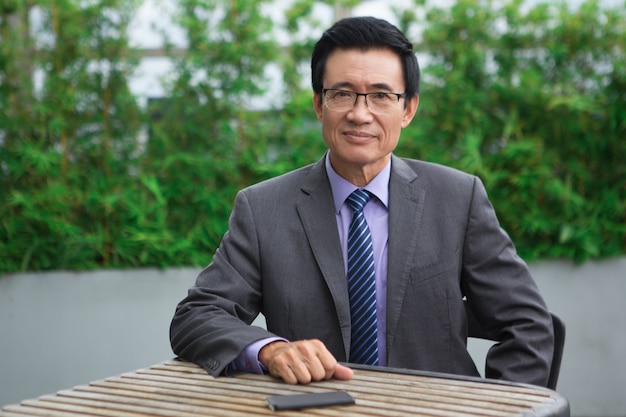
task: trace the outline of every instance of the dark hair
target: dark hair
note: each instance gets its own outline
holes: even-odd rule
[[[311,61],[312,81],[313,91],[321,93],[323,87],[322,83],[327,59],[330,53],[336,48],[368,50],[374,48],[389,48],[400,56],[402,63],[405,85],[405,92],[409,99],[419,93],[420,70],[417,58],[413,51],[413,46],[399,29],[387,21],[372,17],[350,17],[338,21],[330,28],[326,30],[314,47]]]

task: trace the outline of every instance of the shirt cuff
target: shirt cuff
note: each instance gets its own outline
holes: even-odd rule
[[[263,364],[258,360],[258,356],[261,349],[270,343],[277,341],[283,341],[287,342],[287,340],[279,337],[271,337],[269,338],[261,339],[246,346],[235,360],[230,364],[230,368],[234,371],[261,374],[265,373],[267,370]]]

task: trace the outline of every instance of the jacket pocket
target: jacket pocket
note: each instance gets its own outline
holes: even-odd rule
[[[420,265],[412,269],[410,273],[410,281],[411,285],[421,285],[438,281],[442,282],[444,288],[450,286],[450,280],[459,281],[459,266],[458,249],[455,249],[451,255],[434,260],[436,261]]]

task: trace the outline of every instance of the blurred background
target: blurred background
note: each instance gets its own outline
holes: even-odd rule
[[[626,328],[621,299],[626,290],[626,99],[626,3],[622,0],[513,0],[377,1],[90,0],[1,0],[0,5],[0,406],[144,366],[172,357],[166,334],[173,310],[201,267],[208,263],[224,232],[237,189],[320,159],[325,148],[311,103],[309,59],[313,44],[334,20],[349,15],[372,15],[392,21],[412,40],[423,72],[418,115],[404,133],[396,154],[446,164],[481,177],[502,223],[531,267],[551,309],[564,318],[568,333],[559,389],[571,402],[573,416],[626,416],[626,362],[622,357]],[[470,346],[479,359],[486,346]]]

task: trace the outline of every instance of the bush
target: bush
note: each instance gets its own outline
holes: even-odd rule
[[[314,0],[295,1],[282,28],[293,43],[282,46],[272,35],[277,26],[261,12],[268,1],[177,1],[174,18],[190,46],[182,56],[168,46],[175,68],[166,87],[167,97],[140,107],[128,90],[128,80],[138,64],[138,53],[128,46],[126,31],[140,1],[44,1],[10,2],[0,8],[0,253],[0,271],[191,265],[206,265],[224,232],[236,190],[319,159],[325,148],[311,104],[310,88],[302,86],[310,51],[322,28],[313,14]],[[447,164],[482,177],[503,225],[527,260],[562,257],[580,261],[626,253],[626,165],[619,160],[626,151],[626,8],[601,8],[597,1],[587,1],[574,10],[562,3],[527,5],[520,0],[499,2],[460,0],[446,9],[419,0],[414,8],[397,11],[401,25],[413,38],[423,71],[420,109],[411,126],[405,130],[397,154]],[[247,105],[254,99],[262,101],[270,87],[266,72],[269,67],[282,68],[284,105],[260,109]],[[274,85],[272,98],[280,94]]]
[[[421,98],[421,110],[405,138],[401,153],[452,165],[482,177],[503,224],[526,259],[557,258],[581,260],[622,254],[626,246],[626,165],[619,161],[626,151],[626,13],[624,8],[602,9],[596,1],[588,1],[572,11],[565,2],[540,4],[525,8],[523,1],[491,2],[460,0],[451,8],[429,8],[425,16],[423,38],[416,43],[427,64]]]

